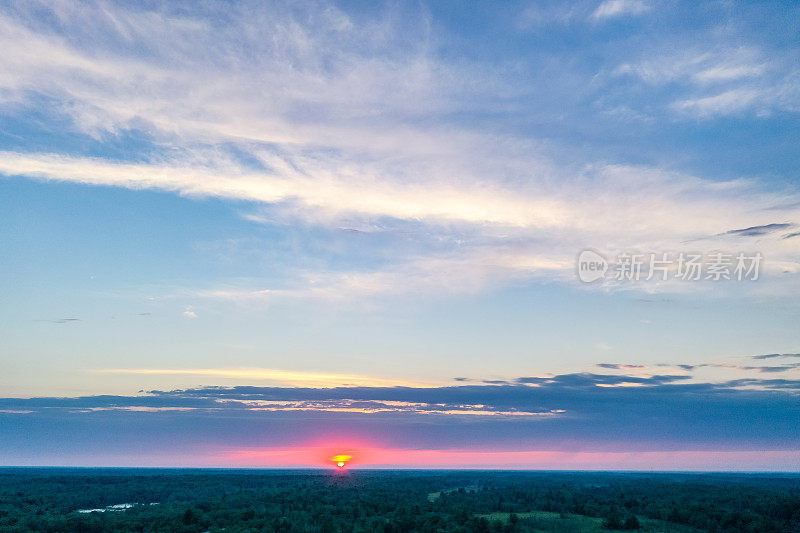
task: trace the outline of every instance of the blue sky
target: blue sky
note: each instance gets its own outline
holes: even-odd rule
[[[797,437],[788,430],[800,381],[799,277],[800,267],[800,53],[795,2],[586,1],[582,2],[440,3],[235,3],[11,2],[0,9],[0,296],[1,407],[0,449],[19,464],[96,463],[75,445],[68,457],[42,443],[32,448],[17,436],[64,428],[63,441],[82,442],[69,428],[86,412],[69,410],[71,397],[84,409],[107,409],[106,394],[120,398],[109,413],[161,435],[160,413],[130,408],[164,401],[170,417],[186,416],[185,391],[244,386],[280,388],[279,401],[302,401],[305,388],[344,387],[320,405],[248,414],[247,427],[287,416],[297,437],[262,443],[276,447],[316,442],[338,423],[369,440],[367,432],[386,433],[385,447],[436,448],[406,406],[389,415],[351,412],[351,394],[393,403],[393,387],[406,387],[402,401],[430,405],[453,387],[472,408],[492,399],[485,413],[437,412],[437,421],[470,420],[471,442],[455,429],[438,435],[440,449],[468,441],[474,449],[559,450],[568,431],[590,452],[675,450],[677,440],[667,433],[678,418],[665,418],[649,442],[634,440],[625,429],[616,446],[596,422],[597,404],[625,410],[649,397],[680,415],[687,433],[724,419],[685,450],[780,451],[782,469],[800,468]],[[579,282],[575,258],[588,247],[612,259],[622,253],[763,254],[759,280]],[[551,438],[526,438],[543,416],[529,410],[537,379],[555,391],[545,404],[555,423]],[[776,409],[757,424],[761,437],[736,429],[731,409],[753,420],[771,397]],[[705,409],[685,411],[687,396],[702,401],[706,394],[724,399]],[[402,438],[388,431],[385,416],[405,419],[411,428]],[[238,428],[216,445],[236,448],[245,434]],[[191,414],[211,422],[220,414],[204,404]],[[35,397],[61,398],[59,406],[30,408]],[[646,412],[630,419],[629,431],[653,418]],[[567,402],[574,387],[588,391],[583,402]],[[747,455],[722,466],[746,468]],[[211,393],[204,401],[227,405]]]

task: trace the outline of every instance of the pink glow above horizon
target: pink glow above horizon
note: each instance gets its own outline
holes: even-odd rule
[[[575,452],[553,451],[482,451],[459,449],[407,449],[366,446],[307,446],[290,448],[246,448],[224,451],[213,462],[233,467],[263,467],[282,468],[334,467],[329,458],[342,452],[352,456],[347,467],[362,468],[434,468],[537,469],[616,470],[677,470],[800,471],[800,450],[702,451],[652,451],[630,452],[586,451]]]

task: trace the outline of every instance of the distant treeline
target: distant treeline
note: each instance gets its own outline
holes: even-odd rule
[[[0,532],[216,532],[377,532],[572,531],[603,530],[747,532],[759,533],[800,532],[800,476],[543,472],[403,471],[387,472],[239,471],[0,469]],[[122,504],[136,504],[131,509],[82,512]]]

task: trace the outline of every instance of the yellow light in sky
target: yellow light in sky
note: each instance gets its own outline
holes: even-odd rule
[[[330,459],[336,463],[339,468],[343,468],[348,461],[349,461],[352,457],[353,456],[341,454],[343,455],[336,455]]]

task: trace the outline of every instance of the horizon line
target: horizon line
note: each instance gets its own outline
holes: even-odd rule
[[[364,472],[383,471],[412,472],[456,472],[460,471],[481,472],[557,473],[611,473],[678,474],[766,474],[795,475],[800,476],[800,469],[796,470],[672,470],[620,469],[547,469],[525,468],[490,468],[468,467],[439,468],[435,467],[406,468],[400,467],[364,467],[354,468],[346,468],[345,472]],[[342,470],[329,467],[317,466],[304,466],[282,467],[258,466],[249,467],[231,466],[120,466],[54,465],[0,465],[0,471],[11,469],[62,469],[85,470],[183,470],[250,471],[269,471],[278,472],[283,471],[334,472],[342,472]]]

